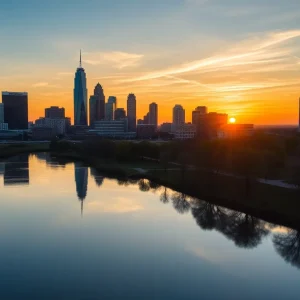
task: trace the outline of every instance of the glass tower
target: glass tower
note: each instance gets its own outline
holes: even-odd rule
[[[74,87],[74,125],[88,125],[87,118],[87,95],[86,78],[86,74],[84,68],[82,68],[81,55],[81,51],[80,53],[80,64],[75,74]]]

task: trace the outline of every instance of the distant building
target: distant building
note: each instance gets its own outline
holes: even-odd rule
[[[80,53],[80,63],[75,75],[74,84],[74,124],[77,125],[88,125],[87,118],[87,93],[86,74],[84,68],[82,68],[81,55],[81,51]]]
[[[164,123],[160,125],[160,129],[159,130],[160,132],[171,133],[172,131],[172,123]]]
[[[146,124],[144,125],[149,124],[149,120],[150,122],[149,118],[150,120],[149,112],[144,116],[143,120],[143,124]]]
[[[197,126],[203,119],[207,113],[207,107],[205,106],[198,106],[192,113],[192,124],[196,125]]]
[[[108,101],[108,103],[114,103],[115,105],[115,109],[119,108],[117,106],[117,97],[113,96],[109,96]]]
[[[4,106],[4,123],[8,123],[9,130],[10,129],[28,129],[28,95],[26,92],[22,93],[12,92],[2,92],[2,102]]]
[[[68,119],[65,118],[61,119],[44,118],[40,118],[35,121],[35,127],[46,127],[53,128],[56,135],[64,135],[66,132],[68,124]]]
[[[94,126],[94,130],[90,130],[90,132],[94,132],[98,134],[99,136],[108,137],[122,137],[128,130],[128,123],[127,119],[122,119],[124,120],[104,120],[95,122]]]
[[[175,139],[184,140],[188,139],[192,139],[195,138],[196,134],[196,126],[192,124],[181,124],[183,125],[178,125],[176,130],[174,134]]]
[[[157,129],[158,123],[158,105],[155,103],[151,103],[149,106],[149,124],[157,126],[156,127]]]
[[[199,127],[197,129],[199,128],[199,132],[201,135],[201,131],[204,131],[205,135],[209,137],[210,138],[216,138],[218,134],[217,132],[225,126],[228,122],[228,115],[226,114],[222,114],[214,112],[209,112],[211,113],[206,114],[204,119],[204,123],[199,125],[203,127]]]
[[[0,103],[0,123],[4,123],[4,104],[2,103]]]
[[[139,125],[144,124],[144,120],[142,119],[138,119],[137,121],[137,125]]]
[[[233,138],[248,137],[253,135],[254,133],[254,125],[252,124],[227,124],[218,130],[218,138]]]
[[[24,134],[24,130],[0,130],[0,140],[15,140],[20,141],[24,140],[25,136]]]
[[[126,118],[126,113],[124,108],[116,108],[114,114],[114,119],[116,120],[120,120]]]
[[[90,96],[89,103],[89,115],[90,125],[93,127],[94,122],[97,121],[103,120],[105,117],[105,97],[103,89],[99,82],[97,84],[94,89],[94,95]]]
[[[137,127],[137,138],[140,139],[148,139],[155,138],[157,135],[157,129],[156,125],[152,124],[138,124]]]
[[[116,103],[111,102],[109,102],[105,104],[105,120],[111,121],[109,120],[114,120],[115,104]]]
[[[8,130],[8,123],[0,123],[0,130]]]
[[[173,109],[173,123],[172,130],[175,131],[176,131],[178,127],[184,124],[185,124],[185,111],[181,105],[175,105],[175,107]]]
[[[135,132],[136,130],[136,97],[134,94],[130,94],[128,95],[127,104],[127,108],[128,126],[128,130],[131,132]]]
[[[43,126],[45,127],[40,126],[42,127],[33,127],[32,130],[32,140],[38,141],[49,140],[50,140],[55,137],[55,132],[54,128]]]
[[[10,158],[8,162],[5,163],[4,178],[4,184],[5,186],[10,185],[28,185],[29,183],[29,155],[27,154],[20,154],[22,155],[15,156]]]
[[[60,108],[57,106],[51,106],[50,108],[46,108],[45,111],[45,118],[60,119],[65,118],[65,108]]]

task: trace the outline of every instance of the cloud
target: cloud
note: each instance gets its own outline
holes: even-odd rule
[[[39,82],[32,85],[32,86],[37,88],[40,87],[44,87],[49,86],[49,83],[47,82]]]
[[[212,68],[217,69],[227,67],[232,67],[238,65],[265,64],[280,60],[290,55],[292,51],[289,49],[278,50],[274,51],[274,47],[293,39],[300,37],[300,30],[292,30],[283,32],[271,33],[260,39],[251,39],[241,43],[237,46],[227,51],[226,55],[219,55],[198,60],[177,66],[153,72],[150,72],[141,76],[125,80],[126,81],[140,81],[160,78],[170,76],[198,71],[203,72],[207,72]]]
[[[129,53],[117,51],[113,51],[115,52],[106,52],[84,53],[83,56],[83,61],[86,63],[93,65],[109,64],[116,68],[121,69],[128,67],[132,67],[137,66],[140,64],[141,60],[144,56],[145,55],[139,54]]]

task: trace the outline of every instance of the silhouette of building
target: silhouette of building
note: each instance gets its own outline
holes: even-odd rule
[[[175,139],[184,140],[188,139],[192,139],[195,138],[196,134],[196,126],[192,124],[181,124],[183,125],[178,125],[174,134]]]
[[[90,125],[93,127],[95,121],[99,121],[104,119],[105,117],[105,97],[103,89],[99,82],[97,84],[94,89],[94,95],[90,96],[89,103],[89,109]]]
[[[83,214],[83,202],[85,199],[87,195],[88,181],[88,167],[84,167],[81,163],[76,162],[75,165],[75,179],[77,196],[78,198],[81,202],[81,214]]]
[[[109,102],[105,104],[105,120],[109,121],[114,120],[115,104],[114,102]]]
[[[143,124],[146,124],[144,125],[149,124],[149,117],[150,119],[149,115],[149,111],[143,118]]]
[[[29,155],[27,154],[22,154],[17,156],[16,156],[9,159],[9,161],[5,163],[4,178],[4,185],[28,185],[29,183]]]
[[[28,95],[26,92],[22,93],[12,92],[2,92],[2,102],[4,105],[4,123],[8,123],[8,127],[13,130],[18,129],[28,129]]]
[[[45,118],[60,119],[66,118],[65,117],[65,108],[60,108],[57,106],[51,106],[50,108],[46,108],[45,111]]]
[[[56,136],[54,128],[49,127],[45,127],[41,126],[42,127],[33,127],[31,131],[32,131],[32,140],[37,141],[51,140],[52,139]]]
[[[114,119],[116,120],[120,120],[126,118],[126,112],[124,108],[117,108],[114,113]]]
[[[205,106],[198,106],[192,113],[192,124],[196,125],[197,126],[203,119],[207,113],[207,107]]]
[[[108,101],[108,103],[114,103],[115,105],[115,109],[119,108],[117,106],[117,97],[113,96],[109,96]]]
[[[35,127],[46,127],[54,129],[54,133],[57,135],[64,135],[66,132],[68,128],[70,120],[67,118],[40,118],[36,120],[35,121]]]
[[[136,130],[136,97],[134,94],[130,94],[128,95],[127,104],[127,108],[128,126],[128,131],[131,132],[135,132]]]
[[[4,123],[4,104],[2,103],[0,103],[0,124],[3,123]]]
[[[119,120],[104,120],[95,122],[93,132],[96,132],[99,136],[108,137],[120,137],[125,136],[128,130],[128,122],[126,117],[125,119]]]
[[[185,124],[185,111],[181,105],[175,105],[173,109],[173,117],[172,130],[175,131],[181,125]]]
[[[6,123],[0,123],[0,130],[8,130],[8,124]]]
[[[155,125],[156,129],[158,125],[158,105],[155,103],[151,103],[149,106],[149,124],[151,125]]]
[[[157,129],[156,125],[152,124],[138,124],[137,127],[137,138],[140,139],[151,139],[157,137]]]
[[[252,124],[228,124],[219,128],[217,132],[218,138],[233,138],[248,137],[253,135],[254,133],[254,125]]]
[[[87,91],[86,78],[86,74],[84,68],[82,68],[81,53],[80,51],[80,63],[75,74],[74,87],[74,124],[77,125],[88,125],[87,122]]]
[[[160,132],[171,133],[172,131],[172,123],[164,123],[160,125]]]

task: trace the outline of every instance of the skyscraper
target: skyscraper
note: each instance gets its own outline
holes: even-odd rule
[[[22,93],[10,92],[2,92],[2,102],[4,105],[4,123],[8,123],[9,130],[10,129],[28,129],[28,95],[26,92]]]
[[[197,125],[202,121],[207,113],[207,107],[205,106],[198,106],[192,113],[192,124]]]
[[[109,104],[110,102],[115,104],[115,109],[117,109],[117,98],[114,96],[109,96],[108,100]]]
[[[175,105],[175,107],[173,109],[173,130],[175,130],[181,125],[185,124],[185,111],[181,105]]]
[[[158,125],[158,105],[155,103],[151,103],[149,106],[149,124],[154,125],[157,127]]]
[[[4,104],[2,103],[0,103],[0,124],[3,123],[4,123]]]
[[[97,97],[97,108],[96,119],[97,121],[102,120],[105,118],[105,98],[104,91],[100,83],[97,83],[94,90],[94,96]]]
[[[116,103],[111,102],[107,102],[105,105],[105,120],[114,120],[115,104]]]
[[[60,119],[66,118],[65,117],[65,108],[60,108],[57,106],[51,106],[50,108],[46,108],[45,111],[45,118]]]
[[[88,181],[88,168],[83,166],[79,163],[75,163],[75,174],[76,190],[79,201],[81,201],[81,214],[83,214],[83,202],[87,195]]]
[[[81,50],[80,52],[80,63],[75,74],[74,87],[74,124],[77,125],[87,125],[87,95],[86,78],[86,74],[84,68],[82,68],[81,54]]]
[[[133,132],[136,131],[136,97],[134,94],[130,94],[128,95],[127,104],[127,108],[128,126],[128,130],[129,132]]]

